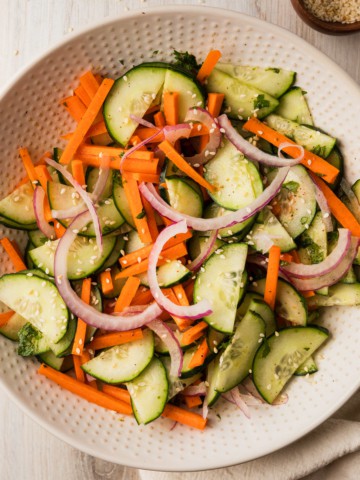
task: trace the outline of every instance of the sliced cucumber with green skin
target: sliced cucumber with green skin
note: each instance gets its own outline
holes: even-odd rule
[[[291,167],[279,194],[274,202],[280,205],[280,211],[277,217],[292,238],[296,238],[308,229],[316,213],[316,206],[315,187],[305,168],[300,165]]]
[[[299,376],[306,376],[306,375],[315,373],[318,371],[318,367],[312,355],[307,360],[298,367],[294,373],[294,375]]]
[[[141,241],[137,231],[136,230],[132,230],[126,234],[126,238],[127,238],[124,249],[126,254],[128,254],[140,249],[147,245]]]
[[[213,406],[220,397],[221,394],[215,389],[216,383],[218,377],[219,369],[219,363],[221,356],[219,353],[209,364],[207,371],[207,375],[206,380],[208,384],[207,391],[206,395],[204,399],[204,403],[209,407]]]
[[[246,313],[251,306],[251,310],[257,314],[261,316],[265,324],[265,333],[266,337],[270,336],[276,329],[276,325],[274,312],[272,310],[260,294],[253,292],[248,292],[244,297],[237,311],[237,318],[242,318]]]
[[[357,283],[357,278],[354,270],[353,267],[350,267],[350,268],[344,277],[343,276],[340,280],[341,283],[350,284]]]
[[[116,242],[116,237],[103,237],[103,251],[100,256],[95,239],[83,237],[77,237],[74,241],[70,248],[67,260],[68,266],[67,271],[68,279],[75,280],[85,278],[92,274],[101,268],[104,263],[111,254]],[[38,268],[47,274],[54,276],[54,259],[56,250],[59,240],[49,241],[44,245],[30,251],[29,254],[31,259]]]
[[[209,236],[204,236],[204,232],[194,232],[192,237],[188,243],[188,250],[191,260],[193,260],[199,256],[203,252],[207,249],[207,245],[209,241]],[[210,255],[216,250],[221,247],[225,243],[223,241],[217,238],[214,243],[214,244],[209,253]]]
[[[29,240],[26,245],[24,255],[25,263],[28,269],[32,269],[34,268],[34,264],[31,259],[30,256],[30,251],[34,249],[35,247]]]
[[[230,118],[241,119],[246,119],[252,116],[256,113],[258,118],[262,118],[270,114],[279,104],[278,100],[266,93],[239,80],[216,68],[215,68],[207,80],[207,88],[208,92],[223,93],[225,97],[224,103],[225,111]]]
[[[30,242],[33,244],[34,248],[36,248],[43,245],[49,240],[40,230],[36,229],[37,230],[30,231],[28,234]]]
[[[115,205],[121,215],[125,220],[128,225],[135,229],[136,228],[131,211],[123,186],[122,182],[122,178],[120,174],[113,174],[113,190],[112,194]]]
[[[28,182],[15,189],[12,193],[0,201],[0,215],[9,221],[18,224],[26,226],[32,225],[36,223],[36,219],[33,204],[33,193],[34,191],[30,182]]]
[[[117,264],[118,261],[121,255],[121,250],[123,250],[125,245],[125,241],[123,237],[123,236],[118,235],[120,236],[114,237],[116,238],[116,242],[112,252],[105,262],[99,270],[100,271],[106,270],[108,268],[112,267]]]
[[[307,323],[307,308],[305,299],[292,285],[279,277],[278,281],[276,298],[275,309],[276,313],[282,318],[291,322],[296,325],[305,326]],[[249,290],[259,293],[263,296],[265,289],[265,278],[255,281],[249,286]]]
[[[143,332],[143,338],[124,344],[112,347],[101,352],[99,355],[82,365],[82,369],[87,373],[96,378],[110,384],[117,384],[130,381],[137,377],[147,366],[150,362],[154,353],[154,340],[152,332],[146,328]]]
[[[68,326],[69,312],[55,285],[51,282],[41,278],[31,273],[28,275],[25,271],[20,273],[3,275],[0,279],[0,301],[2,301],[10,308],[22,316],[45,335],[51,342],[56,343],[62,339],[66,332]]]
[[[55,356],[53,352],[49,351],[38,355],[37,357],[40,362],[45,364],[53,368],[58,371],[65,372],[73,368],[73,363],[72,358],[73,357],[69,356],[65,358],[60,358],[56,356]]]
[[[261,90],[276,98],[277,98],[284,94],[291,86],[295,80],[296,72],[287,70],[280,68],[265,68],[257,66],[237,65],[222,63],[218,63],[216,68],[222,71],[248,85],[252,86]]]
[[[190,278],[192,276],[192,272],[178,260],[173,260],[168,263],[166,263],[157,268],[157,277],[159,285],[163,288],[165,288],[173,286],[183,282]],[[149,288],[148,277],[146,272],[137,276],[140,278],[141,285],[143,285]]]
[[[171,361],[170,357],[166,356],[162,356],[160,359],[163,364],[165,368],[169,384],[168,399],[169,400],[173,398],[185,388],[190,385],[191,385],[197,380],[201,378],[201,372],[187,378],[178,378],[180,377],[170,375]]]
[[[297,247],[293,239],[272,212],[266,207],[265,207],[260,214],[252,227],[251,231],[247,236],[247,243],[254,249],[263,253],[267,253],[271,245],[271,240],[273,245],[279,246],[282,252],[287,252]]]
[[[287,119],[275,114],[271,114],[266,118],[266,122],[270,128],[275,130],[293,140],[298,144],[303,146],[306,149],[326,159],[336,144],[336,139],[328,135],[317,130]]]
[[[166,192],[170,205],[179,212],[184,214],[196,217],[202,217],[203,211],[203,198],[201,193],[195,187],[196,184],[192,185],[192,182],[186,180],[182,177],[176,176],[166,178],[165,182],[167,187]]]
[[[180,377],[182,379],[186,379],[203,371],[208,363],[215,357],[213,353],[208,354],[203,364],[199,366],[194,367],[190,367],[189,364],[191,360],[198,348],[198,345],[194,345],[185,351],[183,357],[183,364]]]
[[[167,403],[169,387],[165,368],[160,360],[154,357],[150,363],[138,377],[126,384],[128,390],[130,394],[132,407],[135,418],[138,424],[147,424],[159,417],[162,413]]]
[[[265,337],[265,324],[262,318],[258,314],[251,310],[252,302],[251,302],[248,310],[236,328],[235,332],[231,339],[230,343],[221,355],[219,362],[219,367],[214,387],[216,391],[223,393],[230,390],[239,384],[243,379],[247,377],[251,369],[252,363],[256,352]]]
[[[236,316],[237,306],[243,294],[244,290],[243,276],[247,254],[247,245],[241,243],[222,246],[218,251],[212,254],[204,264],[195,281],[194,290],[194,303],[198,302],[204,299],[208,299],[214,312],[203,319],[213,328],[224,333],[232,333]]]
[[[56,147],[53,150],[53,158],[56,162],[60,163],[60,161],[63,151],[63,149]],[[57,172],[58,176],[58,179],[61,184],[71,186],[70,182],[60,173],[62,172]],[[64,165],[64,167],[71,175],[72,173],[72,167],[70,162],[68,165]]]
[[[207,330],[206,338],[209,350],[214,353],[217,354],[222,344],[228,337],[228,335],[218,331],[210,327]]]
[[[138,123],[131,119],[130,115],[142,118],[163,87],[166,72],[165,68],[138,65],[116,80],[105,101],[103,109],[104,120],[108,131],[112,138],[122,146],[126,146],[138,125]]]
[[[19,314],[18,313],[14,313],[6,323],[6,324],[1,327],[0,328],[0,334],[1,334],[5,337],[13,341],[19,341],[19,339],[18,334],[21,329],[27,322],[27,320]]]
[[[265,401],[271,404],[279,395],[298,367],[310,357],[327,339],[329,335],[327,330],[319,327],[311,326],[306,327],[293,327],[284,329],[270,337],[258,350],[255,356],[252,369],[253,373],[253,381],[258,391]]]
[[[50,349],[54,355],[58,357],[62,357],[70,353],[69,350],[73,342],[75,335],[77,326],[77,322],[74,316],[70,313],[70,318],[68,323],[68,327],[66,333],[62,339],[57,343],[48,342]]]
[[[155,335],[154,342],[155,340],[155,352],[161,355],[169,355],[169,352],[168,347],[158,335]],[[172,331],[175,337],[178,341],[180,345],[180,347],[184,350],[186,350],[192,346],[192,344],[188,345],[183,345],[182,340],[183,333],[177,329]]]
[[[40,331],[31,324],[32,323],[27,322],[18,332],[19,342],[17,353],[21,356],[31,356],[40,354],[49,351],[50,349],[48,340],[44,337]]]
[[[344,174],[344,159],[342,154],[339,148],[338,148],[336,144],[333,149],[326,159],[330,164],[334,166],[339,170],[339,174],[337,176],[335,180],[332,184],[329,184],[329,186],[332,190],[336,190],[339,186],[342,178]]]
[[[360,305],[360,283],[346,284],[342,283],[338,283],[329,287],[329,291],[327,296],[323,295],[316,295],[308,298],[307,301],[309,308],[323,307],[338,306],[355,306]]]
[[[311,224],[307,230],[299,237],[297,242],[299,246],[298,252],[301,262],[305,264],[313,264],[322,262],[328,254],[328,245],[326,228],[323,219],[322,212],[318,211],[315,215]]]
[[[256,215],[242,222],[234,225],[230,227],[219,229],[218,234],[223,238],[227,238],[236,235],[241,240],[251,229],[256,219]],[[225,216],[230,214],[234,211],[225,209],[224,207],[220,206],[216,203],[210,203],[206,208],[204,214],[204,218],[215,218]]]
[[[87,191],[91,193],[94,191],[94,188],[98,180],[100,172],[100,168],[88,168],[86,172],[86,179]],[[110,173],[108,176],[107,181],[99,199],[101,201],[106,199],[112,196],[113,186],[112,174]]]
[[[204,176],[208,182],[214,185],[218,189],[213,193],[209,193],[213,200],[219,205],[230,210],[237,210],[246,206],[253,202],[253,200],[261,194],[263,190],[263,184],[259,172],[253,163],[246,159],[244,155],[231,143],[227,140],[223,140],[223,145],[217,152],[214,158],[209,161],[204,169]]]
[[[6,227],[15,229],[20,230],[29,231],[36,230],[38,227],[36,223],[28,224],[29,225],[21,224],[20,224],[2,216],[0,216],[0,224],[4,225]]]
[[[298,124],[313,125],[313,121],[312,116],[305,97],[305,92],[299,87],[292,87],[285,93],[279,99],[279,105],[274,113],[286,119],[291,120],[298,123]]]
[[[59,210],[71,208],[82,203],[79,195],[73,187],[68,186],[52,182],[48,182],[48,196],[51,209]],[[97,209],[97,213],[99,220],[101,229],[103,236],[113,232],[123,225],[125,221],[119,212],[115,205],[113,198],[107,198],[106,200],[99,202],[99,206]],[[95,232],[93,222],[91,222],[79,232],[79,236],[95,237]],[[63,219],[58,221],[67,228],[73,219]]]

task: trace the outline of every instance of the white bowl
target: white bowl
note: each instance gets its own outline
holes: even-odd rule
[[[212,8],[178,6],[127,14],[101,23],[70,37],[19,73],[0,97],[0,144],[2,148],[2,178],[0,195],[4,196],[24,174],[17,152],[19,145],[27,146],[35,160],[48,149],[60,144],[59,135],[72,130],[73,124],[57,102],[68,94],[80,75],[90,68],[115,78],[134,64],[147,60],[170,60],[172,49],[192,51],[201,61],[212,47],[221,49],[224,61],[237,63],[290,68],[298,72],[297,84],[306,90],[316,124],[340,139],[349,179],[354,179],[359,173],[357,158],[360,147],[357,122],[360,117],[360,95],[358,86],[328,58],[291,33],[261,21],[238,13]],[[16,356],[16,345],[0,337],[0,383],[17,404],[29,415],[53,434],[86,453],[120,464],[154,470],[185,471],[216,468],[244,462],[272,452],[296,440],[321,423],[343,404],[359,386],[360,354],[359,344],[360,330],[357,308],[332,308],[324,314],[323,324],[329,328],[332,336],[318,357],[320,371],[308,379],[296,378],[288,388],[289,401],[286,405],[253,407],[250,421],[229,403],[220,402],[211,414],[208,428],[203,432],[179,425],[173,431],[171,422],[161,419],[147,426],[138,426],[133,418],[126,418],[83,401],[36,374],[37,361]],[[0,259],[2,274],[10,267],[4,254]],[[2,229],[5,233],[24,242],[24,235]]]

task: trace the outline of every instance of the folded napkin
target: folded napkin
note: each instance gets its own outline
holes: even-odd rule
[[[141,480],[219,480],[267,480],[293,480],[297,479],[316,480],[354,480],[359,478],[360,462],[360,389],[336,414],[312,432],[293,444],[263,458],[232,467],[216,470],[191,473],[179,473],[159,472],[140,470]]]

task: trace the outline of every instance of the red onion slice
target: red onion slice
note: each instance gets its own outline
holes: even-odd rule
[[[247,418],[251,417],[249,408],[248,407],[244,400],[243,400],[238,388],[239,387],[235,387],[229,392],[231,395],[236,405],[244,414]]]
[[[154,331],[165,344],[168,348],[171,360],[170,376],[175,377],[180,377],[183,364],[183,353],[181,348],[179,342],[170,328],[162,320],[156,319],[148,323],[147,327]]]
[[[205,299],[191,306],[180,306],[175,304],[164,295],[158,283],[156,272],[157,264],[159,257],[166,242],[178,234],[187,232],[187,226],[185,221],[181,221],[167,227],[159,234],[149,255],[148,274],[148,280],[150,289],[153,296],[157,303],[165,310],[172,315],[175,315],[182,318],[198,319],[211,314],[212,310],[209,301]]]
[[[340,263],[344,258],[350,246],[351,238],[351,231],[340,227],[339,231],[339,236],[338,241],[336,246],[330,254],[320,263],[307,265],[305,264],[290,263],[282,267],[281,269],[293,277],[303,279],[323,276],[333,271]]]
[[[289,159],[281,157],[281,150],[291,145],[285,143],[281,144],[279,148],[278,157],[274,156],[262,151],[258,148],[251,144],[238,133],[231,123],[227,116],[224,114],[217,118],[220,127],[223,129],[226,136],[231,143],[248,158],[255,161],[271,166],[280,167],[297,165],[303,158],[304,154],[304,150],[302,146],[296,145],[299,149],[299,156],[293,159]],[[292,143],[291,146],[295,146]]]
[[[166,140],[173,144],[179,139],[182,138],[189,138],[191,131],[191,127],[190,125],[186,123],[181,123],[183,124],[179,124],[172,126],[165,126],[163,129],[164,135]]]
[[[209,141],[201,152],[193,156],[189,157],[185,157],[186,161],[190,164],[196,167],[204,164],[214,157],[220,145],[221,141],[221,133],[216,121],[212,115],[206,110],[202,108],[195,107],[189,109],[187,113],[185,118],[185,122],[199,122],[207,127],[209,134]]]
[[[102,240],[102,233],[99,219],[95,208],[93,203],[88,194],[82,187],[64,167],[51,159],[47,158],[44,160],[56,170],[60,172],[69,182],[73,186],[84,202],[90,213],[92,222],[93,222],[96,237],[96,241],[100,252],[102,252],[103,247]]]
[[[45,218],[44,210],[45,190],[40,186],[36,186],[33,197],[33,203],[37,225],[41,232],[48,238],[52,240],[56,238],[55,229],[47,222]]]
[[[152,135],[131,148],[125,152],[121,159],[120,164],[120,170],[122,173],[123,168],[123,164],[126,158],[131,154],[135,152],[148,143],[150,143],[162,130],[163,129],[159,129],[159,131],[157,131]]]
[[[280,190],[283,183],[289,171],[289,167],[281,167],[278,171],[273,181],[251,204],[228,215],[209,219],[194,217],[180,213],[165,202],[158,194],[152,184],[140,184],[139,189],[142,194],[159,214],[175,222],[180,222],[185,219],[187,226],[195,230],[201,231],[218,230],[222,228],[226,228],[246,220],[264,208],[277,194]]]
[[[360,221],[360,205],[358,200],[350,185],[344,177],[341,180],[340,184],[341,188],[347,197],[349,201],[351,211],[359,223]]]
[[[208,257],[209,256],[217,238],[218,230],[213,230],[207,240],[206,248],[189,264],[187,266],[188,269],[192,271],[197,271]]]
[[[135,122],[145,127],[150,128],[156,128],[154,124],[142,118],[132,114],[130,114],[130,118]],[[160,131],[162,129],[159,129],[159,133]]]
[[[70,311],[78,317],[83,319],[88,325],[109,331],[125,331],[145,325],[159,316],[162,312],[161,308],[155,302],[150,305],[142,312],[135,314],[112,315],[101,313],[91,306],[82,301],[72,288],[67,276],[67,263],[68,253],[71,246],[77,235],[74,231],[79,231],[92,219],[89,211],[77,216],[60,240],[57,247],[55,255],[54,267],[55,281],[60,294]]]
[[[190,396],[205,396],[207,392],[207,388],[206,387],[205,382],[202,382],[197,385],[192,385],[185,388],[182,392],[183,395]]]
[[[329,232],[333,231],[333,224],[331,216],[331,212],[324,194],[317,184],[313,181],[313,184],[315,188],[315,194],[316,200],[322,213],[322,219],[325,226],[326,231]]]

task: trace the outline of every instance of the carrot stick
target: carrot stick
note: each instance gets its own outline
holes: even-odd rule
[[[143,334],[142,330],[139,328],[130,331],[116,332],[99,336],[94,339],[87,347],[93,350],[98,350],[126,343],[142,338]]]
[[[76,129],[72,137],[68,143],[61,157],[60,163],[64,164],[68,164],[71,160],[99,112],[105,99],[114,83],[113,79],[105,79],[98,89],[89,106],[78,124]]]
[[[28,151],[27,148],[20,148],[19,150],[19,154],[23,163],[28,176],[33,188],[37,183],[38,182],[36,173],[35,168],[32,161]]]
[[[142,142],[138,135],[134,134],[131,138],[130,140],[130,144],[133,146],[135,146]],[[147,151],[147,149],[145,145],[139,147],[138,151]]]
[[[79,123],[84,115],[86,111],[86,107],[84,103],[80,100],[80,98],[74,95],[66,98],[61,101],[60,104],[63,105],[68,112],[75,121]]]
[[[208,329],[208,325],[205,321],[201,321],[195,325],[184,332],[182,336],[182,340],[181,341],[183,345],[189,345],[198,339],[204,334],[204,330]]]
[[[154,300],[150,290],[146,288],[141,289],[139,288],[131,303],[131,305],[146,305],[153,301]]]
[[[166,140],[159,144],[159,147],[172,162],[182,171],[191,178],[204,187],[212,192],[215,192],[216,188],[205,180],[202,176],[197,173],[185,160],[175,149],[171,143]]]
[[[27,268],[17,250],[17,247],[14,241],[12,241],[8,238],[7,237],[3,237],[0,241],[0,242],[10,259],[16,271],[17,272],[22,271],[27,269]]]
[[[71,164],[72,172],[72,174],[74,178],[79,184],[79,185],[83,186],[86,184],[84,170],[83,162],[80,160],[73,160]]]
[[[102,292],[106,295],[112,292],[114,289],[111,272],[110,270],[106,270],[102,272],[101,272],[100,276],[101,288]]]
[[[122,156],[128,150],[121,148],[108,146],[90,145],[82,144],[78,146],[76,153],[79,154],[87,154],[97,156],[108,156],[117,158]],[[145,160],[153,160],[155,157],[154,152],[138,150],[129,155],[128,158],[135,158]]]
[[[209,352],[209,350],[206,338],[204,338],[200,344],[198,348],[191,359],[189,363],[189,368],[192,368],[203,365],[207,356]]]
[[[189,408],[193,408],[197,406],[202,405],[202,401],[200,396],[199,395],[193,396],[184,395],[183,397],[187,407]]]
[[[184,286],[184,288],[186,295],[188,299],[192,299],[193,297],[194,286],[194,282],[192,279],[189,283]]]
[[[129,393],[127,389],[119,387],[114,387],[116,386],[106,384],[102,384],[102,388],[101,386],[103,392],[116,398],[129,405],[131,404],[131,398]]]
[[[201,67],[196,77],[199,82],[202,83],[207,79],[216,65],[221,56],[221,52],[218,50],[211,50],[208,54]]]
[[[156,126],[156,127],[161,128],[165,126],[166,124],[165,118],[163,112],[160,111],[155,114],[154,115],[154,122]]]
[[[287,262],[289,263],[294,261],[293,257],[291,253],[282,253],[280,256],[280,260],[283,261]],[[299,261],[298,263],[300,263]]]
[[[278,279],[280,261],[280,257],[281,251],[280,247],[273,245],[269,251],[269,259],[266,278],[264,295],[264,299],[267,304],[274,310],[276,298]]]
[[[54,224],[55,233],[57,238],[58,239],[62,237],[65,233],[66,232],[66,228],[61,225],[60,222],[56,221]]]
[[[222,106],[224,98],[224,94],[220,93],[209,93],[208,96],[207,109],[211,115],[215,118],[219,116]]]
[[[86,107],[88,107],[91,101],[91,98],[86,91],[82,85],[79,85],[74,91],[74,93],[81,101]]]
[[[122,312],[126,307],[130,306],[131,302],[135,295],[140,284],[140,279],[137,277],[130,276],[124,285],[116,302],[114,310],[116,312]]]
[[[139,172],[131,172],[124,170],[129,176],[131,178],[137,182],[154,183],[158,184],[160,181],[160,174],[145,173]]]
[[[121,257],[119,260],[120,265],[124,268],[126,268],[134,264],[139,263],[139,257],[143,261],[148,257],[153,247],[153,244],[146,246],[141,248]],[[189,231],[183,234],[179,234],[175,236],[166,242],[164,248],[162,252],[171,247],[179,244],[186,241],[192,237],[192,233]]]
[[[142,201],[146,215],[148,223],[149,231],[153,242],[155,242],[159,234],[159,232],[155,215],[155,212],[150,203],[145,198],[141,196]]]
[[[78,318],[76,331],[72,349],[72,353],[74,356],[78,356],[82,355],[85,341],[87,325],[82,319]],[[91,278],[87,278],[82,281],[81,300],[88,304],[90,303],[91,291]]]
[[[93,73],[91,71],[87,71],[86,73],[81,76],[79,80],[81,86],[87,94],[90,99],[91,100],[95,95],[99,87],[99,84]]]
[[[161,255],[163,258],[158,260],[157,267],[167,263],[167,260],[175,260],[187,254],[187,250],[184,243],[180,243],[162,251]],[[129,276],[138,275],[147,271],[148,269],[148,257],[146,259],[138,263],[132,265],[118,273],[115,278],[125,278]]]
[[[144,160],[146,159],[131,158],[127,157],[124,161],[122,167],[124,172],[132,173],[144,178],[150,178],[150,180],[145,180],[152,182],[154,179],[158,184],[159,180],[159,159]],[[108,167],[111,169],[118,170],[120,169],[120,158],[111,161],[112,157],[103,155],[101,158],[96,156],[85,154],[81,154],[75,153],[76,159],[81,161],[85,165],[100,168],[104,159],[108,159],[109,163]]]
[[[84,138],[86,139],[94,136],[101,135],[108,132],[104,121],[103,120],[93,124],[89,129]],[[61,138],[66,140],[70,140],[74,132],[70,132],[70,133],[62,135]]]
[[[256,118],[252,117],[244,124],[243,128],[266,140],[277,147],[282,143],[286,142],[292,145],[283,149],[283,151],[292,157],[296,158],[299,154],[299,150],[296,146],[297,144],[290,139],[267,126]],[[319,175],[329,183],[333,183],[338,175],[339,170],[328,162],[320,157],[309,151],[304,149],[304,156],[300,163],[304,165],[309,170]]]
[[[175,298],[174,303],[177,303],[182,306],[189,306],[189,302],[188,297],[182,284],[178,284],[173,287],[172,288]],[[177,320],[173,317],[180,331],[183,331],[194,323],[194,319],[178,318]]]
[[[178,122],[179,108],[179,92],[172,92],[166,91],[163,95],[164,114],[167,125],[175,126]]]
[[[99,406],[123,414],[131,415],[132,411],[131,406],[102,392],[96,390],[88,385],[82,383],[62,373],[61,373],[46,365],[42,364],[38,370],[38,373],[53,381],[63,388],[85,399],[86,400]]]
[[[333,192],[325,183],[322,179],[315,175],[311,174],[312,179],[323,193],[326,199],[332,214],[338,221],[343,227],[349,229],[354,236],[360,237],[360,225],[359,223],[351,212],[345,205]]]
[[[46,166],[47,165],[37,165],[39,166],[35,166],[35,170],[37,177],[37,178],[45,192],[44,207],[44,212],[45,218],[47,222],[53,221],[53,220],[49,203],[47,195],[47,186],[48,182],[52,180],[51,176]]]
[[[0,313],[0,327],[4,326],[14,314],[15,312],[11,310],[10,311],[2,313]]]
[[[73,355],[73,361],[75,374],[77,381],[82,383],[86,383],[86,381],[85,372],[82,370],[81,365],[82,365],[81,358],[79,355]]]

